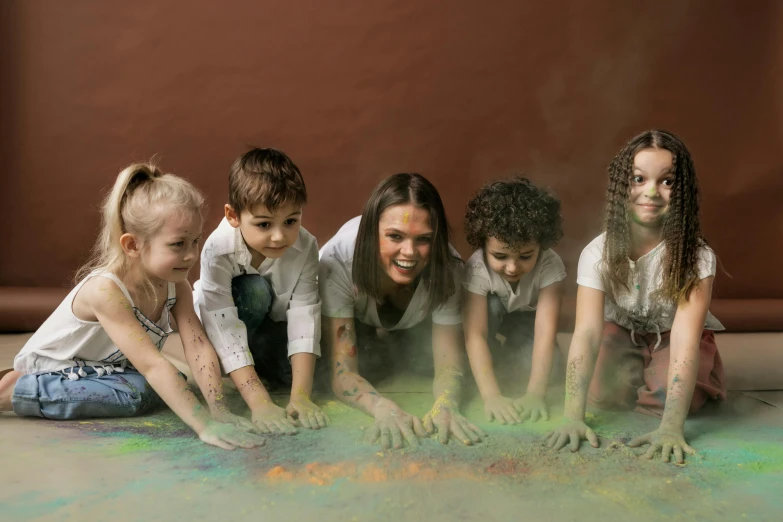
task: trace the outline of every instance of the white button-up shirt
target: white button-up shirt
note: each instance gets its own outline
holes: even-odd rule
[[[278,322],[287,320],[288,350],[289,357],[297,353],[313,353],[320,356],[320,327],[321,305],[317,285],[318,261],[318,245],[314,236],[301,227],[297,241],[278,259],[266,258],[257,269],[251,265],[252,256],[238,228],[233,228],[224,218],[205,243],[201,258],[201,277],[194,287],[194,303],[205,330],[220,359],[223,370],[226,374],[254,363],[249,349],[246,326],[239,318],[232,294],[231,279],[243,274],[258,274],[268,280],[274,292],[273,300],[269,314],[271,319]]]

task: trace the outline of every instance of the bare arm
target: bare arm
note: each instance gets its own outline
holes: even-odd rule
[[[488,312],[487,297],[469,291],[464,292],[465,299],[463,303],[463,316],[466,345],[469,362],[481,396],[484,400],[501,394],[501,392],[494,373],[491,353],[487,342],[488,330]]]
[[[208,338],[193,308],[192,291],[189,283],[186,281],[176,284],[177,301],[171,311],[176,321],[183,346],[185,357],[200,390],[213,414],[227,409],[223,392],[222,376],[217,355]]]
[[[175,367],[162,356],[136,318],[129,303],[120,289],[113,281],[100,277],[96,277],[86,283],[77,296],[95,316],[115,344],[136,369],[141,373],[167,405],[189,426],[199,435],[202,441],[227,449],[232,449],[237,445],[247,448],[263,444],[263,440],[248,434],[237,433],[233,426],[213,422],[210,415],[201,405]]]
[[[536,312],[532,365],[530,378],[527,389],[527,393],[537,396],[543,399],[546,395],[556,343],[556,336],[562,298],[562,284],[558,282],[541,289]]]
[[[714,277],[710,276],[699,281],[692,291],[689,299],[682,298],[678,305],[670,336],[670,360],[668,374],[667,394],[663,417],[657,430],[636,438],[629,442],[629,446],[636,447],[646,443],[650,445],[645,457],[652,458],[659,449],[663,461],[668,462],[672,454],[676,463],[684,463],[684,454],[696,454],[695,450],[686,443],[684,436],[684,427],[694,391],[698,372],[700,339],[703,331],[706,315],[709,308]]]
[[[678,305],[670,336],[670,346],[671,354],[668,377],[667,398],[661,424],[661,428],[683,431],[685,422],[695,387],[699,363],[699,351],[700,341],[711,299],[713,276],[700,280],[692,291],[689,299],[682,298]]]
[[[575,329],[570,346],[566,372],[566,395],[564,416],[568,419],[582,422],[584,418],[587,398],[587,394],[601,342],[604,320],[604,304],[605,292],[584,286],[579,286],[577,291],[576,320]]]
[[[591,381],[602,337],[605,292],[580,285],[577,292],[576,322],[575,331],[571,342],[566,372],[566,393],[564,419],[560,426],[546,435],[546,442],[549,447],[558,450],[570,443],[570,451],[578,451],[581,439],[587,439],[594,448],[599,446],[598,437],[584,422],[588,389]]]
[[[356,335],[353,318],[332,318],[323,316],[322,321],[323,329],[322,346],[329,355],[330,359],[331,383],[333,391],[339,400],[362,411],[368,415],[375,416],[375,409],[382,398],[375,388],[358,374],[358,352]]]
[[[463,372],[462,349],[462,334],[460,325],[443,325],[434,323],[432,328],[434,367],[433,393],[435,401],[431,410],[424,416],[424,429],[430,432],[437,430],[440,442],[446,444],[451,436],[455,437],[468,446],[479,441],[487,435],[458,412],[461,398]]]

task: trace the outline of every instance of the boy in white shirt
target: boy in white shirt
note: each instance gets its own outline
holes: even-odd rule
[[[251,410],[253,422],[265,433],[296,433],[295,425],[315,429],[326,426],[329,419],[310,399],[316,358],[320,356],[320,300],[317,287],[318,249],[316,239],[301,226],[302,210],[307,198],[306,188],[300,171],[287,155],[277,150],[256,148],[239,157],[231,167],[229,178],[229,202],[225,206],[225,217],[206,242],[202,254],[200,279],[194,287],[195,302],[207,334],[218,354],[224,373],[229,375]],[[286,409],[274,405],[259,375],[270,384],[291,386],[291,399]]]
[[[477,249],[467,263],[463,286],[466,291],[463,308],[466,345],[472,370],[484,403],[487,420],[495,419],[502,424],[516,424],[530,418],[534,423],[540,418],[547,420],[549,416],[545,398],[553,362],[559,354],[556,348],[556,334],[561,301],[561,282],[567,274],[559,256],[552,249],[563,235],[559,200],[523,178],[488,183],[469,201],[465,219],[465,227],[469,244]],[[512,349],[525,359],[532,358],[532,366],[526,394],[517,400],[502,395],[493,366],[493,352],[495,352],[495,368],[507,367],[517,374],[523,368],[509,361]],[[496,335],[502,332],[506,338],[502,353],[496,345]]]

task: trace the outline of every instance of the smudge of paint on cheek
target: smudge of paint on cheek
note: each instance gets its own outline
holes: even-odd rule
[[[348,355],[351,357],[356,357],[357,355],[357,349],[356,345],[352,345],[349,350]]]

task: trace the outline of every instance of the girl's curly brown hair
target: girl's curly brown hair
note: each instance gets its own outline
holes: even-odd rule
[[[694,286],[698,281],[697,265],[699,252],[707,243],[701,232],[699,216],[699,189],[694,165],[690,154],[682,141],[675,135],[664,130],[648,130],[631,139],[615,157],[608,168],[609,178],[604,224],[606,236],[602,258],[604,266],[603,276],[607,290],[615,295],[621,288],[628,289],[631,243],[629,219],[627,207],[635,155],[641,150],[650,148],[667,150],[672,153],[673,179],[668,214],[664,223],[662,233],[665,249],[662,286],[654,295],[659,299],[677,302],[683,295],[687,300]]]
[[[487,183],[478,191],[468,203],[465,218],[465,229],[468,243],[475,249],[484,248],[488,238],[493,237],[507,244],[513,249],[527,243],[537,243],[542,251],[554,247],[563,236],[560,200],[553,195],[534,185],[526,178],[518,176],[512,179]]]

